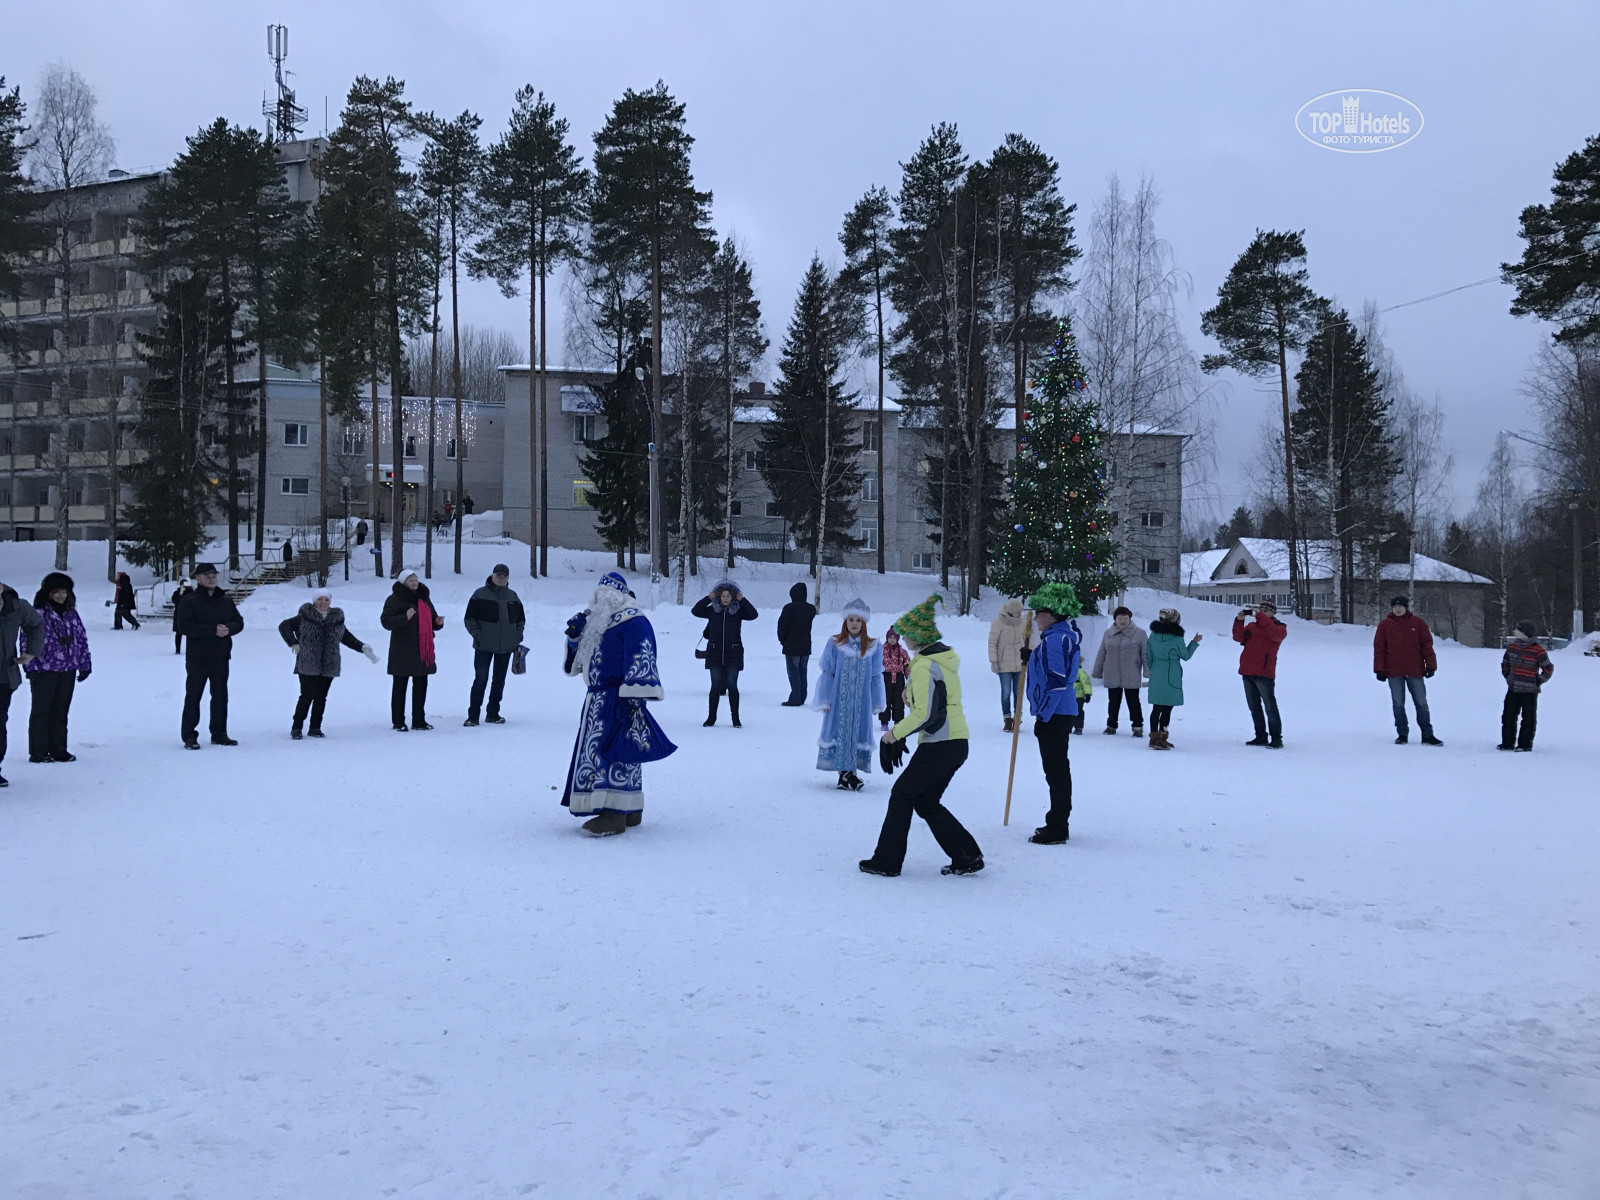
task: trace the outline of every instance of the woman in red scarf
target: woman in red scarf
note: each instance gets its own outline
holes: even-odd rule
[[[425,704],[428,676],[437,671],[434,633],[443,627],[445,619],[432,608],[428,589],[413,570],[405,569],[394,583],[392,594],[385,602],[381,617],[381,625],[391,632],[387,671],[393,678],[391,705],[393,726],[396,731],[406,732],[405,703],[408,682],[412,684],[411,729],[432,730],[425,717]]]

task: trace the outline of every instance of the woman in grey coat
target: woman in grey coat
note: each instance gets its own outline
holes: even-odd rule
[[[308,713],[311,721],[303,733],[313,738],[323,738],[321,727],[327,696],[333,680],[341,671],[341,645],[360,652],[371,662],[376,663],[378,654],[371,646],[361,642],[346,630],[343,611],[332,606],[331,591],[318,588],[311,603],[303,604],[296,615],[279,624],[280,635],[295,654],[295,670],[300,682],[300,693],[294,713],[290,737],[300,741]]]
[[[1108,692],[1108,710],[1105,734],[1116,734],[1119,709],[1125,696],[1134,738],[1143,736],[1143,714],[1138,691],[1149,670],[1146,653],[1147,634],[1133,623],[1131,609],[1119,607],[1114,610],[1112,627],[1107,630],[1101,642],[1091,674],[1093,678],[1102,680]]]

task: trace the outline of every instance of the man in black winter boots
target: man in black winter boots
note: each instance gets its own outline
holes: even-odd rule
[[[777,634],[785,660],[791,693],[782,706],[803,706],[807,698],[807,670],[812,648],[811,642],[812,626],[818,610],[807,601],[807,588],[805,583],[796,583],[790,590],[791,601],[782,608],[777,624]]]
[[[231,746],[239,744],[227,732],[228,704],[228,681],[232,637],[241,632],[245,624],[231,598],[219,587],[217,567],[204,561],[195,565],[193,573],[198,588],[184,597],[175,616],[177,631],[186,639],[186,687],[181,732],[185,749],[200,750],[198,732],[200,697],[210,687],[210,740],[213,745]]]

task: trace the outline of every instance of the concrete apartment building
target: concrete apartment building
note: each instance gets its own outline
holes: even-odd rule
[[[926,504],[921,483],[929,454],[937,451],[937,432],[906,425],[901,405],[886,400],[882,430],[878,425],[875,398],[858,400],[857,465],[863,478],[854,528],[860,547],[828,559],[851,567],[874,567],[881,537],[887,570],[935,572],[939,567],[936,511]],[[1111,506],[1118,515],[1124,557],[1119,566],[1132,586],[1179,589],[1183,435],[1154,429],[1111,434],[1106,439]],[[547,384],[548,476],[551,544],[587,549],[604,549],[586,493],[592,484],[581,464],[586,441],[604,433],[599,394],[609,374],[551,367]],[[761,428],[773,418],[765,383],[753,380],[736,397],[734,432],[735,473],[732,533],[736,555],[775,561],[802,557],[758,469]],[[530,531],[529,386],[538,376],[525,364],[505,367],[506,400],[503,430],[505,527],[512,536],[526,540]],[[1004,412],[994,447],[1000,471],[1007,471],[1015,450],[1011,413]],[[880,443],[884,454],[885,528],[878,528],[876,459]],[[701,546],[711,557],[726,552],[721,539]]]
[[[44,251],[21,263],[22,285],[20,296],[0,298],[0,314],[17,325],[22,347],[16,355],[0,352],[0,539],[54,539],[58,505],[66,504],[71,538],[106,538],[113,489],[120,505],[130,498],[120,472],[140,456],[128,437],[145,371],[137,355],[137,336],[151,332],[158,320],[154,290],[160,285],[137,270],[139,247],[130,227],[146,192],[161,175],[112,171],[107,179],[70,190],[70,195],[43,193],[44,201],[67,218],[70,241],[70,312],[58,264]],[[322,139],[281,143],[277,152],[292,200],[308,201],[316,195],[312,167]],[[55,457],[65,437],[69,483],[63,496]],[[252,361],[239,366],[241,381],[256,376]]]

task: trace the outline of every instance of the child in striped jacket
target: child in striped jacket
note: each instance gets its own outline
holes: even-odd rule
[[[1553,664],[1544,648],[1532,638],[1536,628],[1531,620],[1518,623],[1514,638],[1504,652],[1501,669],[1508,686],[1502,712],[1502,732],[1498,750],[1531,752],[1537,725],[1537,702],[1540,689],[1553,675]],[[1518,727],[1519,714],[1521,718],[1520,733]]]

